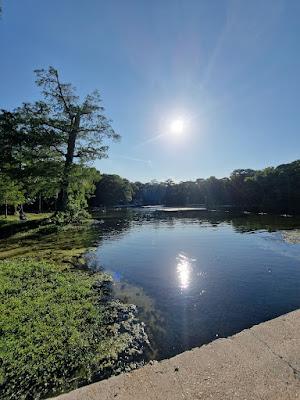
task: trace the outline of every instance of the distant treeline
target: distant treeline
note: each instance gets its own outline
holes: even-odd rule
[[[185,181],[178,183],[168,180],[163,182],[153,181],[146,183],[137,182],[133,183],[117,175],[102,175],[101,180],[97,183],[95,196],[92,200],[92,206],[107,206],[127,204],[146,205],[152,205],[161,204],[169,206],[185,206],[195,204],[203,204],[209,207],[228,206],[237,207],[245,210],[288,213],[300,213],[300,159],[291,163],[263,169],[264,170],[240,169],[234,170],[229,178],[218,179],[213,176],[206,179],[198,179],[194,181]]]

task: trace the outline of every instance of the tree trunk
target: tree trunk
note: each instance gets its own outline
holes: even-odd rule
[[[58,206],[59,192],[56,192],[55,198],[55,202],[54,207],[56,213],[58,210]]]
[[[23,205],[20,205],[19,214],[19,218],[21,221],[25,221],[27,219],[23,209]]]
[[[39,211],[37,212],[41,213],[42,211],[42,196],[43,195],[39,194]]]
[[[5,202],[5,218],[7,218],[8,214],[8,204],[6,200]]]
[[[75,150],[76,141],[80,125],[80,113],[78,112],[74,119],[73,126],[69,134],[67,147],[67,151],[64,168],[60,194],[58,200],[58,211],[66,211],[68,204],[68,192],[70,180],[70,176],[72,168]]]

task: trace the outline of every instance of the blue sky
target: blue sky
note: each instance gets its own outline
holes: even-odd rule
[[[53,0],[49,1],[31,0],[3,0],[3,13],[0,24],[0,107],[11,109],[23,102],[35,100],[39,95],[34,83],[33,69],[52,65],[60,70],[63,80],[72,82],[82,96],[96,88],[100,90],[107,115],[113,120],[113,126],[122,136],[122,140],[110,146],[109,159],[96,161],[95,165],[101,172],[116,173],[135,181],[164,180],[170,177],[176,181],[212,176],[224,177],[237,168],[260,168],[292,161],[299,158],[300,140],[300,2],[296,0],[237,0],[233,1],[213,0],[85,0]],[[169,128],[171,122],[179,117],[185,118],[186,126],[180,138],[172,135]]]

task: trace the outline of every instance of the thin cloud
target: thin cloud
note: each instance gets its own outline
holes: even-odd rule
[[[147,160],[138,158],[134,158],[134,157],[118,155],[119,156],[115,156],[112,158],[122,159],[130,161],[143,163],[147,165],[151,168],[153,167],[152,162],[151,160]]]
[[[138,144],[134,146],[134,148],[138,148],[150,143],[154,142],[167,135],[166,133],[162,134],[159,134],[146,140],[146,141],[139,143]]]

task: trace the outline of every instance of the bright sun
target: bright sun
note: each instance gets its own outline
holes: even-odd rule
[[[177,118],[179,119],[174,119],[170,124],[170,129],[171,133],[175,134],[176,135],[181,135],[184,131],[185,125],[185,121],[181,118]]]

